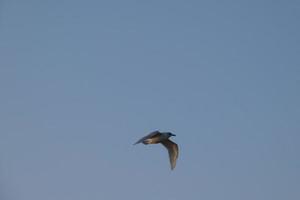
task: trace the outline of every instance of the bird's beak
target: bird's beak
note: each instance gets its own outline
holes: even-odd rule
[[[171,136],[176,136],[176,135],[171,133]]]

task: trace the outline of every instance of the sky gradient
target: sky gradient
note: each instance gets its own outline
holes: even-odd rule
[[[0,6],[0,200],[81,200],[93,199],[110,200],[120,199],[131,200],[180,200],[184,199],[195,200],[300,200],[300,194],[300,55],[300,3],[296,1],[175,1],[130,1],[62,0],[58,1],[18,0],[1,0]],[[132,145],[136,140],[154,130],[170,131],[177,135],[173,140],[179,144],[180,152],[176,168],[171,172],[166,150],[160,145]]]

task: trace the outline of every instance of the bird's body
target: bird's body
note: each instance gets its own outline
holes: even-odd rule
[[[176,165],[176,161],[178,157],[178,145],[170,140],[168,139],[172,136],[177,136],[169,132],[163,132],[155,131],[153,132],[152,132],[146,136],[137,141],[135,144],[142,143],[146,145],[151,144],[156,144],[160,143],[167,148],[169,155],[169,157],[172,171],[174,169]]]

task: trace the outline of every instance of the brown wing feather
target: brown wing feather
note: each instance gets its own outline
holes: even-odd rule
[[[171,166],[172,171],[175,168],[177,159],[179,154],[179,152],[178,145],[170,140],[168,139],[166,140],[165,140],[161,142],[167,149],[169,154],[169,158]]]
[[[142,142],[146,139],[154,137],[158,135],[158,134],[162,134],[158,131],[154,131],[150,133],[136,142],[135,144],[134,142],[134,145]]]

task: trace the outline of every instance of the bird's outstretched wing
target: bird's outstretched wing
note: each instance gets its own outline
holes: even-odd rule
[[[179,152],[178,145],[170,140],[168,139],[166,140],[165,140],[161,142],[167,149],[168,150],[169,156],[171,167],[172,171],[175,168],[177,159],[178,158]]]
[[[134,145],[142,142],[146,139],[151,138],[159,134],[162,134],[158,131],[154,131],[150,133],[136,142],[135,144],[134,142]]]

